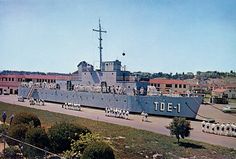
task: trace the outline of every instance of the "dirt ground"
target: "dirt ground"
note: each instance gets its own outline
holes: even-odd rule
[[[172,118],[152,116],[148,117],[148,122],[142,122],[142,117],[139,115],[130,114],[129,118],[130,120],[121,119],[119,118],[109,117],[105,116],[104,110],[95,109],[82,107],[82,111],[75,111],[62,108],[60,104],[49,103],[45,103],[45,106],[32,105],[30,106],[28,101],[22,102],[17,102],[17,96],[13,95],[8,96],[0,95],[0,101],[13,104],[44,110],[76,116],[89,119],[122,125],[129,126],[134,128],[141,129],[166,135],[169,135],[169,130],[165,128],[172,120]],[[220,145],[222,146],[236,149],[236,137],[232,137],[222,136],[211,134],[201,132],[201,122],[197,120],[194,121],[191,121],[191,126],[194,128],[192,129],[190,139],[208,143],[215,145]],[[232,122],[236,122],[236,114],[226,114],[219,110],[224,106],[220,105],[213,105],[215,106],[207,105],[201,105],[201,106],[198,112],[199,115],[215,119],[218,122],[223,123]],[[197,115],[197,119],[203,119],[203,118]]]

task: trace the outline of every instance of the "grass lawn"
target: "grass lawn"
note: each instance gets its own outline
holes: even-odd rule
[[[119,159],[142,159],[146,156],[152,159],[152,155],[156,153],[162,154],[164,158],[169,158],[192,157],[206,159],[206,158],[219,159],[236,159],[236,150],[226,148],[219,146],[215,146],[204,143],[194,141],[185,139],[183,140],[181,145],[178,145],[175,138],[146,131],[118,125],[95,121],[87,119],[46,111],[40,110],[3,103],[0,102],[0,113],[5,111],[9,117],[11,113],[24,112],[31,112],[36,114],[40,119],[43,127],[47,128],[51,126],[54,122],[67,121],[82,125],[87,127],[93,132],[97,132],[102,136],[111,138],[113,149],[114,147],[116,158]],[[124,138],[116,138],[119,136],[126,137]]]

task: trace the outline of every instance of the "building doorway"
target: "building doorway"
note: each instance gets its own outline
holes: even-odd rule
[[[13,89],[10,89],[10,94],[13,94]]]

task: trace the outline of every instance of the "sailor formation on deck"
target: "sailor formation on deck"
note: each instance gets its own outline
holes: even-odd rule
[[[106,107],[105,110],[105,114],[106,116],[119,118],[128,119],[129,115],[129,111],[127,110],[116,108],[112,108]]]
[[[101,92],[106,93],[121,94],[125,94],[126,89],[119,86],[110,86],[106,87],[96,86],[88,86],[87,84],[87,86],[76,84],[75,84],[73,88],[74,88],[75,91],[84,92],[94,92],[99,93]]]
[[[226,123],[228,124],[224,123],[220,124],[221,123],[211,123],[204,121],[202,123],[202,132],[216,134],[216,135],[220,135],[229,136],[236,137],[236,124],[234,123]]]
[[[42,88],[53,89],[57,89],[58,88],[58,84],[56,83],[41,82],[37,82],[33,83],[32,81],[28,82],[22,82],[21,85],[23,87],[31,88],[33,86],[36,88]]]

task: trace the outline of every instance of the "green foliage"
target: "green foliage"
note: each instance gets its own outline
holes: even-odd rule
[[[16,124],[18,125],[13,125],[9,128],[8,135],[13,138],[23,141],[25,140],[25,136],[27,131],[28,131],[28,125],[24,124]],[[12,140],[8,139],[8,144],[13,145],[19,144],[18,143]]]
[[[52,148],[53,151],[59,153],[70,149],[70,145],[72,140],[77,140],[80,138],[80,134],[85,134],[91,131],[86,128],[78,125],[77,125],[70,123],[62,122],[64,123],[57,123],[50,128],[49,129],[48,134]]]
[[[13,121],[12,125],[13,123],[13,125],[22,124],[22,123],[24,124],[28,124],[34,126],[32,127],[37,127],[39,126],[40,128],[41,124],[41,123],[39,119],[35,114],[26,112],[20,112],[22,113],[17,113],[14,118]]]
[[[115,159],[114,152],[113,154],[113,150],[107,143],[103,142],[93,142],[89,144],[85,149],[82,156],[82,159]]]
[[[26,132],[25,142],[40,148],[44,149],[49,147],[49,139],[44,129],[39,127],[35,128],[28,129],[27,134]],[[44,152],[40,150],[27,146],[25,146],[24,149],[25,154],[30,158],[36,156],[40,156],[41,158],[44,154]]]
[[[9,128],[9,125],[5,124],[1,124],[0,127],[0,133],[7,132]]]
[[[175,135],[178,140],[178,144],[179,142],[180,137],[183,138],[188,137],[190,134],[190,130],[192,130],[190,123],[190,121],[187,121],[185,118],[175,117],[171,123],[170,123],[168,127],[167,125],[167,129],[171,130],[170,131],[170,134],[173,135]]]
[[[19,147],[17,146],[11,146],[4,149],[4,158],[7,159],[18,159],[23,158],[21,156],[21,152]]]
[[[95,142],[103,141],[103,139],[99,136],[101,135],[94,133],[96,134],[89,133],[85,133],[87,134],[82,134],[80,135],[80,139],[76,141],[72,142],[71,147],[71,149],[75,152],[79,152],[83,153],[84,150],[90,143]]]
[[[68,150],[64,152],[63,156],[66,158],[71,158],[80,157],[86,147],[93,142],[102,142],[103,140],[100,136],[99,134],[85,133],[87,134],[80,134],[80,139],[78,140],[73,140],[71,144],[71,150]]]
[[[56,122],[65,121],[73,121],[73,123],[78,123],[79,125],[83,125],[89,128],[92,132],[96,132],[103,136],[109,138],[110,136],[112,143],[117,158],[124,159],[122,158],[137,159],[143,159],[144,157],[139,153],[141,152],[145,155],[151,156],[155,153],[163,154],[163,158],[179,158],[183,157],[188,158],[194,156],[197,158],[202,158],[203,155],[206,158],[235,158],[236,154],[236,150],[235,150],[220,146],[216,146],[205,143],[195,141],[191,140],[185,139],[184,143],[190,143],[190,146],[186,147],[177,145],[172,143],[177,139],[167,136],[142,130],[135,129],[130,127],[122,126],[114,124],[91,120],[74,116],[35,109],[27,107],[23,107],[4,103],[0,102],[0,112],[6,111],[9,114],[15,114],[18,112],[23,112],[23,111],[35,113],[40,119],[43,125],[48,127],[52,125]],[[126,139],[115,139],[119,136],[123,136]],[[198,145],[204,148],[197,148],[191,145]],[[125,148],[125,146],[129,146],[129,148]],[[217,152],[215,153],[208,153],[210,152]]]

